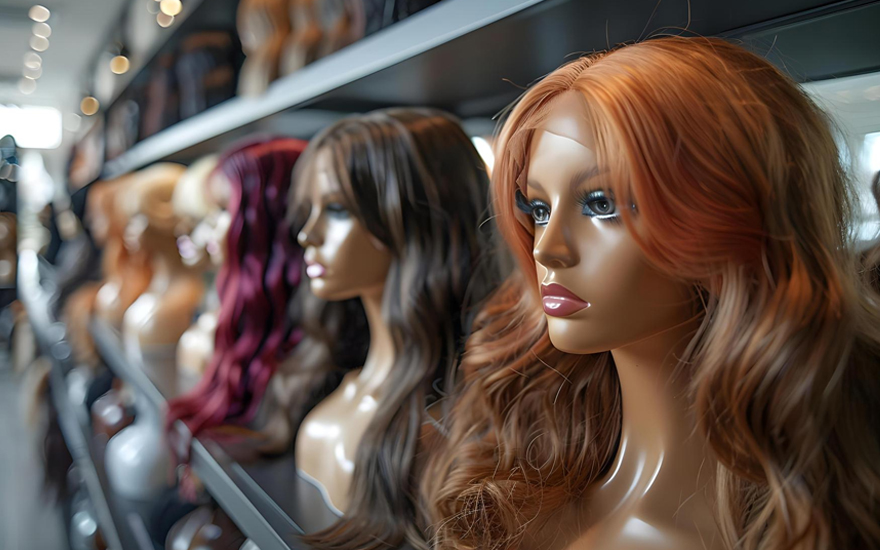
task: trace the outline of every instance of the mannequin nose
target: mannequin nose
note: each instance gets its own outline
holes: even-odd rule
[[[318,221],[316,216],[310,216],[306,224],[297,235],[297,241],[302,248],[306,248],[310,246],[321,246],[321,240],[318,229]]]
[[[544,266],[550,268],[563,268],[575,266],[579,261],[578,253],[570,241],[570,237],[564,226],[560,223],[555,224],[551,221],[535,244],[533,254],[534,260]]]

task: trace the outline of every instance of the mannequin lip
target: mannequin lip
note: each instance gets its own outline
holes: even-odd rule
[[[584,309],[590,307],[590,303],[583,300],[570,290],[563,286],[557,283],[551,283],[541,285],[542,304],[546,315],[556,317],[566,317]]]
[[[307,276],[311,279],[320,278],[325,274],[326,270],[324,266],[319,263],[315,262],[306,261],[306,272]]]

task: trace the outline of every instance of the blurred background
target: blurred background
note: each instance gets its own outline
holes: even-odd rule
[[[724,36],[764,55],[803,86],[835,121],[840,149],[861,196],[859,223],[853,230],[863,244],[876,241],[880,223],[872,181],[880,170],[880,2],[849,0],[155,0],[0,0],[0,419],[0,550],[249,548],[267,550],[303,547],[295,535],[315,518],[291,494],[293,468],[289,454],[245,461],[210,443],[195,445],[192,467],[199,480],[195,501],[183,501],[167,478],[139,479],[139,473],[159,464],[158,418],[166,399],[192,386],[204,365],[186,366],[175,337],[147,362],[128,353],[120,331],[121,313],[143,290],[148,264],[124,248],[133,215],[121,206],[136,178],[178,178],[186,166],[196,175],[198,161],[220,153],[241,138],[267,133],[308,139],[325,126],[348,114],[395,105],[426,105],[445,109],[459,116],[491,171],[496,115],[530,84],[576,54],[666,33]],[[210,244],[194,228],[224,209],[179,193],[173,206],[180,222],[170,235],[185,263]],[[211,292],[187,317],[189,341],[211,333]],[[113,437],[137,428],[140,445],[131,457],[113,447]],[[209,289],[216,266],[198,267]]]

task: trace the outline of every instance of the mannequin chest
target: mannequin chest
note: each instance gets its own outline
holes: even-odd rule
[[[295,455],[298,469],[318,485],[335,508],[344,512],[348,504],[349,490],[354,469],[357,450],[365,432],[373,418],[378,404],[375,394],[365,390],[363,382],[358,379],[358,371],[346,376],[341,385],[310,412],[303,421],[297,434]]]
[[[190,323],[195,309],[201,298],[203,289],[200,283],[189,278],[179,278],[161,289],[151,289],[141,294],[126,311],[123,322],[124,333],[137,338],[141,345],[159,345],[176,344]]]
[[[606,479],[581,499],[553,516],[526,538],[523,550],[721,550],[723,546],[713,513],[714,464],[704,465],[694,481],[694,473],[683,467],[664,465],[663,460],[654,461],[640,454],[634,462],[627,462],[612,470]]]

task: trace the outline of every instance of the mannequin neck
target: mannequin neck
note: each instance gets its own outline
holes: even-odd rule
[[[382,307],[384,288],[380,289],[374,292],[362,295],[361,299],[366,313],[370,335],[370,343],[368,353],[363,368],[358,377],[368,391],[374,391],[381,387],[389,374],[395,359],[394,344],[392,335],[389,327],[382,316]]]
[[[159,248],[151,253],[151,261],[153,269],[153,276],[151,280],[151,288],[154,293],[163,293],[177,278],[190,274],[189,270],[183,263],[175,250]]]
[[[687,365],[679,364],[700,320],[695,319],[629,346],[611,351],[620,381],[622,401],[622,431],[616,459],[600,492],[617,495],[610,500],[620,503],[636,499],[648,506],[660,504],[666,499],[663,493],[674,487],[676,500],[682,494],[695,496],[694,501],[704,500],[715,469],[715,463],[706,440],[697,429],[690,389],[691,373]]]

